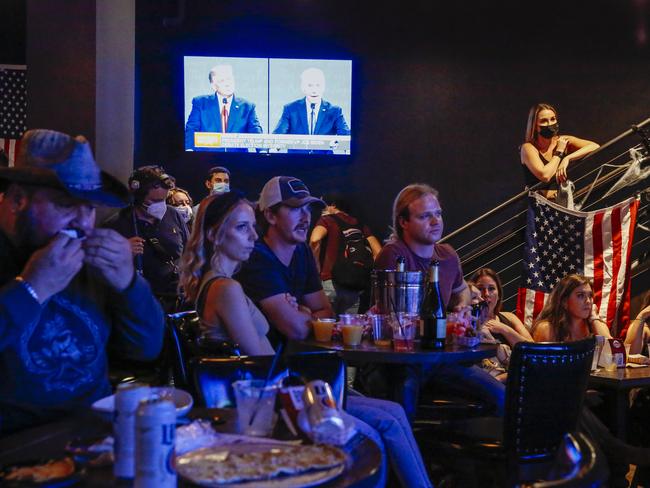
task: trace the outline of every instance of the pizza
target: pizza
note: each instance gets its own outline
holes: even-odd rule
[[[343,465],[346,461],[346,455],[336,447],[324,445],[292,446],[275,446],[266,446],[261,450],[254,450],[247,452],[235,452],[227,450],[223,447],[206,448],[179,457],[176,461],[177,468],[182,475],[199,484],[228,484],[271,479],[283,475],[294,475],[313,470],[322,470]]]
[[[3,476],[4,480],[9,481],[15,481],[41,483],[53,480],[67,477],[73,474],[75,470],[75,465],[72,458],[67,457],[60,460],[51,460],[43,464],[28,466],[13,467],[8,469]]]

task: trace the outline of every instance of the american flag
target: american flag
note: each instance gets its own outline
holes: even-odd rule
[[[27,113],[26,104],[26,66],[22,65],[0,65],[0,146],[5,152],[8,157],[10,166],[13,165],[19,146],[21,136],[26,130],[26,117]]]
[[[630,258],[639,199],[632,198],[611,207],[591,212],[572,211],[551,202],[535,192],[529,196],[529,201],[524,259],[523,286],[518,293],[517,314],[527,327],[531,327],[534,319],[538,315],[555,284],[568,274],[575,273],[584,275],[593,281],[594,291],[594,302],[601,316],[611,329],[614,320],[618,318],[618,324],[627,323],[629,313],[630,275]]]

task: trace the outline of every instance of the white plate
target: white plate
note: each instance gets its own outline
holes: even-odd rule
[[[177,417],[182,417],[190,411],[193,405],[193,398],[189,393],[183,390],[170,387],[151,387],[152,393],[171,399],[175,403]],[[112,415],[114,411],[115,395],[111,395],[94,402],[91,408],[97,412],[112,419]]]

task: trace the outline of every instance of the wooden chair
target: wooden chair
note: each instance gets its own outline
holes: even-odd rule
[[[446,464],[462,476],[471,475],[469,467],[474,464],[483,477],[479,486],[486,486],[485,477],[495,475],[494,483],[498,486],[513,486],[524,481],[543,479],[548,473],[564,435],[575,430],[587,385],[594,348],[594,338],[568,343],[517,343],[512,354],[506,388],[505,414],[503,418],[492,417],[476,418],[439,424],[415,421],[414,431],[424,453],[429,452],[452,460]],[[477,480],[469,476],[468,484],[477,484]]]

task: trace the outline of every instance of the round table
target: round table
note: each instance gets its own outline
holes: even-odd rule
[[[57,459],[65,456],[65,446],[75,438],[91,439],[100,436],[105,436],[111,434],[111,424],[105,422],[88,410],[83,410],[70,417],[28,429],[0,438],[0,467],[25,461]],[[375,486],[381,464],[381,454],[379,448],[373,441],[361,434],[357,434],[342,448],[350,457],[351,463],[344,472],[336,478],[319,486],[334,488],[352,487],[363,488]],[[114,478],[112,466],[99,468],[85,468],[74,486],[98,488],[111,488],[130,485],[119,482]],[[236,425],[236,413],[234,409],[217,409],[195,408],[188,415],[189,419],[203,418],[208,419],[221,419],[214,429],[220,432],[233,433]],[[184,480],[179,476],[179,486],[197,486]]]
[[[370,341],[364,341],[358,346],[346,346],[339,342],[332,341],[328,342],[320,342],[312,338],[302,341],[291,341],[289,345],[290,350],[296,351],[313,350],[330,350],[338,352],[346,361],[352,364],[375,363],[410,364],[441,364],[475,362],[495,355],[497,346],[492,344],[480,344],[474,347],[468,347],[457,345],[446,345],[443,349],[435,350],[426,350],[421,348],[419,340],[415,340],[415,350],[411,352],[398,352],[393,350],[391,346],[384,347],[375,345]]]

